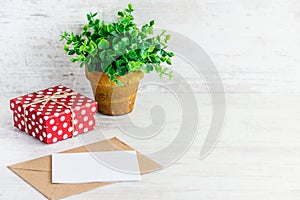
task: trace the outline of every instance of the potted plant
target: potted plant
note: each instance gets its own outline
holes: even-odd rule
[[[80,67],[85,68],[86,76],[90,82],[94,93],[95,99],[98,103],[100,113],[107,115],[122,115],[132,111],[134,104],[139,82],[143,77],[144,73],[157,72],[160,77],[167,75],[172,79],[172,71],[168,68],[162,68],[162,62],[171,65],[171,59],[174,55],[173,52],[168,52],[166,49],[170,37],[164,29],[159,35],[154,35],[154,20],[140,27],[135,24],[132,13],[134,10],[130,3],[127,8],[117,13],[118,17],[118,21],[108,24],[96,17],[97,13],[93,13],[87,14],[88,23],[83,26],[83,30],[81,34],[69,33],[65,31],[60,39],[66,41],[64,49],[69,55],[73,55],[71,62],[81,62]]]

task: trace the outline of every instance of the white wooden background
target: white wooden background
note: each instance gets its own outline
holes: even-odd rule
[[[185,76],[197,94],[200,122],[198,135],[192,146],[180,160],[164,170],[147,175],[138,183],[120,183],[68,198],[69,199],[178,199],[208,199],[217,200],[230,199],[234,200],[247,199],[300,199],[300,126],[300,86],[299,68],[300,58],[300,0],[163,0],[135,0],[131,1],[136,9],[135,15],[139,24],[155,19],[158,27],[162,27],[185,34],[197,42],[209,55],[215,64],[222,78],[226,93],[226,118],[221,139],[213,152],[205,160],[199,160],[198,155],[210,123],[211,105],[209,95],[201,78],[191,72],[187,63],[175,59],[174,68],[183,69]],[[1,0],[0,5],[0,111],[0,199],[43,199],[42,195],[37,192],[6,168],[7,165],[81,145],[78,137],[51,145],[44,145],[12,127],[11,113],[8,108],[8,99],[29,92],[58,84],[74,87],[77,91],[91,96],[89,85],[78,65],[69,62],[69,57],[64,54],[59,36],[64,29],[77,31],[85,21],[85,14],[90,11],[98,11],[104,19],[113,20],[114,13],[128,4],[127,0],[70,1],[46,0]],[[150,99],[157,104],[162,104],[166,110],[172,110],[167,119],[170,123],[160,135],[148,141],[135,140],[121,133],[109,117],[97,115],[98,125],[107,137],[116,136],[143,152],[151,152],[163,147],[171,141],[178,128],[178,106],[171,93],[157,94],[150,90],[145,89],[140,91],[132,118],[138,124],[149,124],[148,110],[152,105]]]

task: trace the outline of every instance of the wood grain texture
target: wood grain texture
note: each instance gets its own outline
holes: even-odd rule
[[[120,183],[75,196],[68,199],[165,199],[205,199],[220,200],[227,199],[234,200],[247,199],[298,200],[300,196],[300,161],[299,154],[300,86],[299,69],[300,57],[300,0],[193,0],[189,1],[177,0],[159,0],[155,1],[131,0],[137,10],[135,15],[139,24],[156,18],[157,26],[183,33],[194,40],[206,51],[214,63],[222,78],[226,93],[226,118],[221,139],[212,153],[204,160],[197,159],[210,123],[212,108],[210,97],[202,77],[195,73],[189,64],[178,58],[174,59],[174,69],[183,75],[196,93],[199,112],[199,125],[197,138],[186,154],[168,168],[145,176],[141,183]],[[0,107],[1,111],[0,118],[0,199],[42,199],[43,197],[6,168],[8,165],[82,145],[82,140],[78,137],[50,145],[45,145],[12,127],[11,113],[8,107],[8,100],[13,97],[36,90],[59,84],[69,86],[86,95],[92,96],[91,89],[78,65],[70,63],[69,58],[63,51],[63,45],[59,40],[59,36],[65,29],[77,32],[85,21],[85,14],[90,11],[98,11],[102,17],[110,21],[114,19],[115,12],[128,4],[127,0],[74,1],[42,0],[1,0],[0,5],[0,67]],[[147,140],[137,140],[122,133],[112,118],[97,114],[97,130],[88,134],[97,136],[101,131],[106,137],[117,136],[131,146],[146,154],[162,148],[171,142],[180,127],[180,107],[173,94],[161,88],[152,86],[139,90],[135,111],[131,116],[134,123],[141,126],[146,126],[151,123],[150,110],[154,105],[161,105],[166,112],[166,126],[160,135]]]

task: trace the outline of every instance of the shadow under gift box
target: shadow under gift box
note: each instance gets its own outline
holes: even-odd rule
[[[49,144],[72,137],[85,132],[95,129],[95,115],[97,111],[97,102],[74,91],[66,87],[60,85],[15,98],[10,100],[10,108],[13,112],[13,116],[14,126],[23,131],[47,144]]]

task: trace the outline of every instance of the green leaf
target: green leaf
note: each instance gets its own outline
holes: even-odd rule
[[[128,9],[131,11],[134,11],[134,9],[132,5],[132,4],[129,3],[128,5]]]
[[[107,51],[102,51],[99,56],[101,59],[104,59],[106,52]]]
[[[68,54],[69,55],[74,55],[75,54],[75,50],[70,50]]]
[[[171,35],[166,35],[165,40],[166,44],[171,38]]]
[[[98,44],[98,48],[102,49],[106,49],[109,48],[110,44],[109,43],[106,39],[101,39]]]
[[[173,52],[169,52],[166,54],[170,57],[173,57],[174,55],[174,53]]]
[[[132,50],[133,51],[129,51],[128,56],[128,57],[132,59],[136,59],[137,57],[137,56],[136,52]]]
[[[66,44],[64,47],[65,52],[66,51],[69,51],[69,45]]]
[[[80,68],[83,68],[85,66],[85,62],[83,62],[80,64]]]
[[[171,59],[169,58],[166,60],[167,64],[172,65]]]
[[[149,26],[153,26],[155,23],[154,19],[153,21],[152,19],[149,24],[151,25]]]

